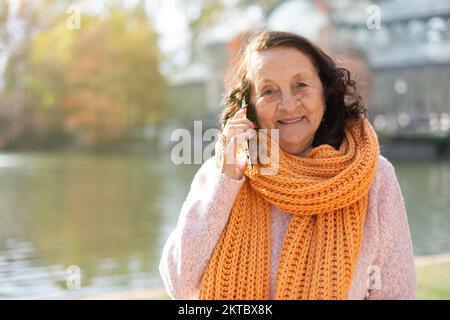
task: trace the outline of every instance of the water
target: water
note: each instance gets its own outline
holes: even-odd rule
[[[95,155],[56,153],[0,154],[0,265],[0,298],[74,298],[99,293],[138,288],[161,287],[162,283],[159,277],[158,264],[162,246],[176,222],[180,209],[198,165],[174,166],[168,157]],[[450,251],[450,163],[442,161],[416,162],[393,162],[405,198],[416,255],[436,254]],[[81,287],[78,291],[67,288],[74,284],[72,274],[68,272],[70,265],[81,269]]]
[[[170,159],[139,156],[83,155],[53,153],[0,155],[0,265],[0,298],[68,298],[118,290],[146,287],[162,287],[157,268],[162,246],[175,222],[182,202],[189,188],[189,183],[199,166],[178,167],[170,164]],[[73,265],[78,266],[82,273],[81,290],[68,290],[66,286],[76,283],[67,268]]]
[[[424,160],[422,161],[392,161],[397,175],[405,202],[408,216],[415,255],[427,255],[445,253],[450,252],[450,160],[444,160],[435,161],[429,160]]]

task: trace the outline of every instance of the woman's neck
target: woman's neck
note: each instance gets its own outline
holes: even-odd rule
[[[298,156],[302,157],[303,156],[313,147],[310,146],[308,147],[298,154]]]

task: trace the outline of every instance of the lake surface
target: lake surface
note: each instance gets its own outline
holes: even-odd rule
[[[162,287],[158,267],[162,246],[176,223],[179,211],[189,189],[191,180],[200,165],[175,166],[171,163],[168,151],[166,156],[83,154],[82,153],[1,153],[0,159],[0,298],[74,298],[93,294],[140,288]],[[393,161],[406,203],[414,247],[416,256],[450,252],[450,161],[423,161],[417,162]],[[81,283],[73,290],[73,270],[81,270]]]

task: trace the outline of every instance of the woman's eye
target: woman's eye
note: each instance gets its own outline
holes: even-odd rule
[[[268,89],[264,90],[262,94],[265,95],[272,95],[274,92],[275,91],[271,89]]]
[[[301,82],[296,85],[301,88],[308,86],[307,85],[307,84],[302,82]]]

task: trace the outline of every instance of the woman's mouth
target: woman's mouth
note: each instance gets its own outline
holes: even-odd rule
[[[287,119],[279,120],[276,122],[283,124],[292,124],[297,123],[303,120],[304,117],[305,119],[305,116],[298,116],[300,117],[291,118]]]

